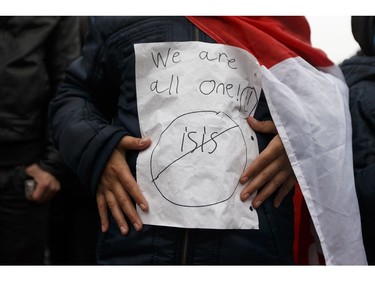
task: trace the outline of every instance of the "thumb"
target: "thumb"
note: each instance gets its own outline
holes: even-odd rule
[[[275,125],[273,121],[260,121],[251,116],[250,115],[247,119],[247,121],[251,128],[256,131],[262,133],[277,133],[277,130]]]
[[[143,150],[147,148],[151,143],[151,139],[149,138],[138,138],[130,136],[124,136],[120,141],[118,145],[118,148],[124,151],[129,150]]]

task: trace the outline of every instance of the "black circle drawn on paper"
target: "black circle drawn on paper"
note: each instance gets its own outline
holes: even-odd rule
[[[247,148],[243,132],[237,123],[225,113],[213,111],[193,111],[179,116],[173,120],[161,134],[159,139],[151,154],[150,161],[150,168],[152,181],[160,194],[171,203],[183,207],[205,207],[215,205],[230,200],[239,184],[239,177],[246,168],[247,160]],[[177,189],[181,186],[178,182],[191,179],[194,183],[183,189]],[[211,176],[206,178],[207,170],[211,169]],[[221,149],[231,150],[227,153],[220,153]],[[200,196],[202,188],[204,193],[210,196]],[[175,140],[172,144],[170,142],[165,143],[167,139]],[[196,176],[201,180],[193,181]],[[173,177],[168,177],[169,173],[173,173]],[[215,188],[220,188],[219,192],[215,192]],[[232,140],[239,139],[239,144]],[[228,168],[230,172],[232,177],[228,176]],[[190,196],[184,196],[186,191]],[[225,154],[226,160],[222,159]],[[224,186],[225,181],[229,182]]]

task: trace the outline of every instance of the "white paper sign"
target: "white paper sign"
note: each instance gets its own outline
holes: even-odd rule
[[[239,229],[259,229],[257,212],[251,205],[251,200],[255,194],[245,202],[241,201],[239,195],[244,186],[239,183],[240,176],[246,168],[259,153],[255,132],[248,125],[245,118],[254,114],[261,91],[260,66],[253,56],[244,50],[224,45],[199,42],[169,42],[165,43],[148,43],[135,45],[136,64],[136,84],[139,119],[142,137],[150,137],[152,141],[151,147],[140,153],[137,162],[137,181],[149,205],[149,212],[145,213],[138,209],[144,224],[194,228]]]

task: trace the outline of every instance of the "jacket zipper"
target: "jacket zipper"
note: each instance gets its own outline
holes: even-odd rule
[[[184,229],[183,236],[182,252],[181,255],[181,263],[182,265],[186,265],[187,263],[188,252],[189,240],[189,229]]]
[[[199,41],[199,36],[200,38],[199,34],[200,30],[195,26],[195,40],[198,41]]]
[[[187,263],[188,254],[189,238],[189,229],[184,229],[183,236],[183,240],[181,258],[181,263],[182,265],[186,265]],[[200,37],[199,35],[200,31],[197,27],[194,27],[195,40],[198,41],[199,41]]]

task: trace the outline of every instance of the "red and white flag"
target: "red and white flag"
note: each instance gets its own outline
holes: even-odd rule
[[[352,160],[351,119],[348,104],[348,88],[345,83],[340,69],[329,60],[324,52],[311,46],[309,25],[304,17],[187,17],[191,22],[219,43],[243,48],[255,56],[262,66],[262,85],[274,123],[282,140],[300,187],[322,247],[326,265],[362,265],[367,263],[363,244],[359,209],[355,190]]]

